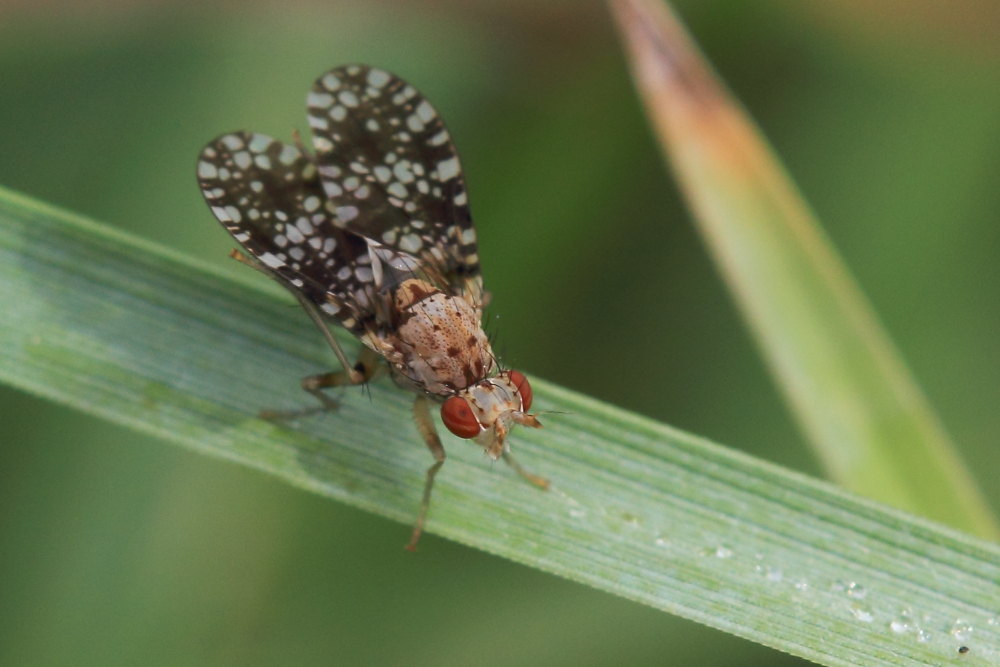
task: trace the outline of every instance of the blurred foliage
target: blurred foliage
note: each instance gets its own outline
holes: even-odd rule
[[[207,212],[194,185],[193,164],[202,143],[224,131],[245,127],[284,137],[305,125],[304,94],[314,76],[333,65],[360,60],[388,68],[415,82],[443,113],[463,155],[502,352],[510,363],[552,380],[809,473],[816,471],[676,197],[663,194],[664,170],[635,98],[609,20],[597,3],[360,3],[230,4],[113,3],[35,12],[11,2],[0,8],[0,147],[0,183],[241,271],[224,257],[230,242]],[[49,664],[574,663],[793,664],[792,658],[428,536],[416,558],[401,551],[407,528],[321,500],[251,472],[184,452],[4,389],[0,463],[0,664]],[[818,9],[782,0],[752,4],[716,1],[677,3],[704,50],[774,143],[982,481],[1000,466],[996,398],[1000,373],[997,155],[1000,135],[1000,53],[981,33],[996,34],[997,16],[989,0],[965,0],[953,21],[891,1],[869,5],[843,0]]]

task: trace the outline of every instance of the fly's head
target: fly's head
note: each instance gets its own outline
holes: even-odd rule
[[[484,448],[487,454],[495,461],[507,450],[506,437],[514,423],[539,429],[542,425],[535,416],[529,413],[532,401],[532,390],[526,377],[520,372],[511,370],[502,372],[495,377],[482,380],[452,395],[443,402],[441,409],[442,420],[449,431],[461,438],[473,439]]]

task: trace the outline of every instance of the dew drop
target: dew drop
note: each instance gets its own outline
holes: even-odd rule
[[[724,545],[713,547],[706,547],[700,550],[700,555],[707,557],[711,557],[713,556],[722,559],[726,559],[733,556],[733,551]]]
[[[783,580],[784,574],[780,568],[758,564],[755,567],[755,571],[765,577],[768,581],[777,583]]]
[[[903,634],[907,633],[912,630],[912,626],[906,621],[897,619],[891,622],[889,628],[895,633],[899,634]]]
[[[916,635],[917,641],[924,643],[930,640],[932,634],[922,628],[918,629]]]
[[[849,597],[860,600],[865,598],[867,594],[867,590],[861,585],[853,581],[848,583],[845,590]]]
[[[909,607],[904,607],[897,615],[894,620],[891,621],[889,626],[892,631],[898,634],[902,634],[919,633],[921,630],[918,622],[914,615],[913,610]]]
[[[854,604],[850,608],[851,614],[858,620],[866,623],[873,621],[874,617],[870,610],[862,606]]]
[[[661,535],[657,535],[657,536],[654,540],[654,544],[658,547],[665,548],[670,545],[670,540],[665,536]]]
[[[956,639],[960,641],[965,641],[970,638],[973,632],[973,626],[968,622],[958,618],[953,624],[950,630],[950,634]]]
[[[854,581],[837,580],[829,586],[832,592],[845,593],[850,597],[857,599],[863,599],[867,594],[867,592],[862,585]]]

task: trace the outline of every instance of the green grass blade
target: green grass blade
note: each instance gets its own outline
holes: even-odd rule
[[[842,485],[870,497],[992,539],[1000,537],[1000,527],[952,443],[864,297],[750,119],[730,97],[676,20],[660,0],[619,0],[612,3],[648,113],[688,199],[701,232],[752,329],[789,404],[831,477]]]
[[[970,646],[967,663],[1000,661],[1000,547],[946,529],[539,380],[534,386],[538,409],[565,412],[546,416],[542,431],[518,430],[513,442],[522,463],[554,480],[550,493],[530,487],[504,466],[491,466],[477,449],[448,438],[449,459],[438,479],[428,530],[488,551],[825,664],[893,665],[936,664],[956,657],[960,644]],[[330,365],[330,353],[300,310],[254,286],[255,273],[243,285],[172,253],[0,189],[0,346],[0,379],[34,393],[203,452],[247,465],[306,489],[409,523],[414,517],[429,456],[410,423],[410,396],[383,381],[372,385],[370,399],[359,390],[344,392],[341,411],[281,426],[257,419],[258,408],[302,405],[297,378]],[[400,548],[409,533],[400,527]]]

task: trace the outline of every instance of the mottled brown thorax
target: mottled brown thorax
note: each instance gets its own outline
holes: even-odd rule
[[[376,349],[385,356],[400,379],[415,384],[418,388],[436,395],[447,396],[478,382],[495,372],[495,363],[489,341],[481,326],[481,310],[462,297],[450,296],[423,280],[411,279],[403,282],[394,293],[395,308],[400,317],[397,329],[377,341],[381,349]]]

